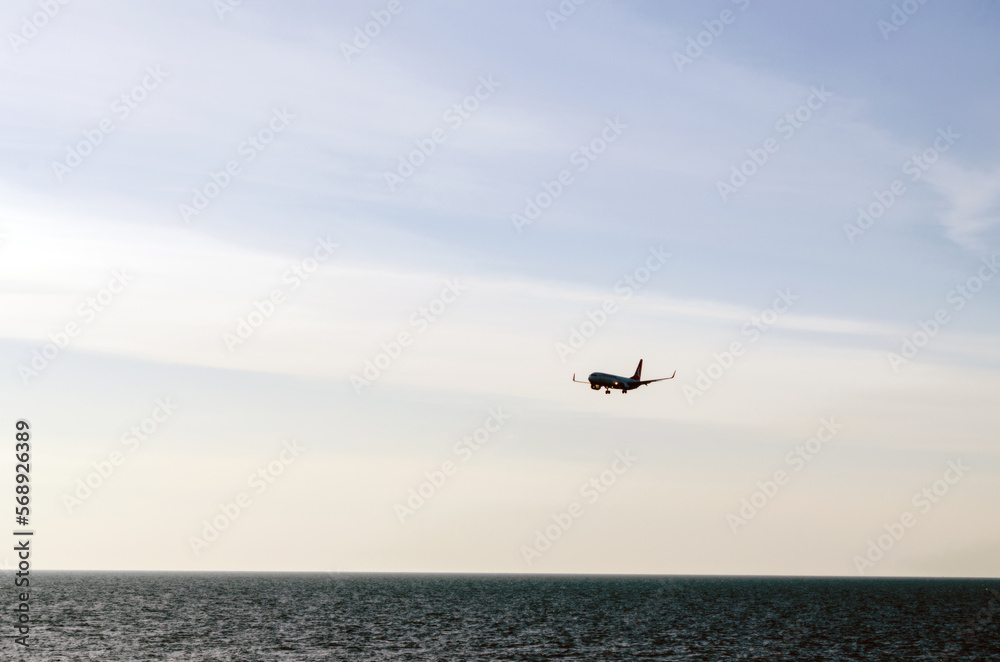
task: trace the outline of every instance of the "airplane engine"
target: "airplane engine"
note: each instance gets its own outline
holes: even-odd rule
[[[591,383],[591,386],[592,390],[600,390],[600,385]]]

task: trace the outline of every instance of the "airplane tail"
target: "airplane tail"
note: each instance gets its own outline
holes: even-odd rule
[[[631,379],[636,380],[641,380],[642,360],[641,358],[634,374]]]

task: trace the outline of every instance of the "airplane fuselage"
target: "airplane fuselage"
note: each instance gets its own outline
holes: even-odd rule
[[[588,380],[593,390],[606,389],[616,389],[625,392],[629,390],[634,389],[641,385],[638,380],[610,374],[598,372],[594,372],[589,375]]]

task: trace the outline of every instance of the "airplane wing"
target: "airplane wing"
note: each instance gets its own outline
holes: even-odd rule
[[[676,369],[673,374],[669,377],[665,378],[661,378],[649,380],[643,380],[638,383],[641,385],[643,385],[655,382],[667,380],[675,378],[676,373]]]
[[[572,381],[579,383],[585,383],[589,384],[590,383],[589,381],[577,380],[576,381],[575,374],[574,372]]]

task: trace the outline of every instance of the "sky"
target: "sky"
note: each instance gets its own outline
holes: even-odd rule
[[[983,1],[785,3],[745,0],[708,2],[379,0],[347,3],[186,0],[154,4],[12,0],[0,16],[0,113],[0,389],[11,446],[18,419],[31,425],[31,521],[36,569],[133,570],[1000,576],[1000,456],[996,395],[1000,390],[1000,163],[997,4]],[[641,358],[644,378],[677,377],[622,395],[571,382],[596,371],[630,376]],[[0,471],[13,486],[14,453],[4,452]]]

